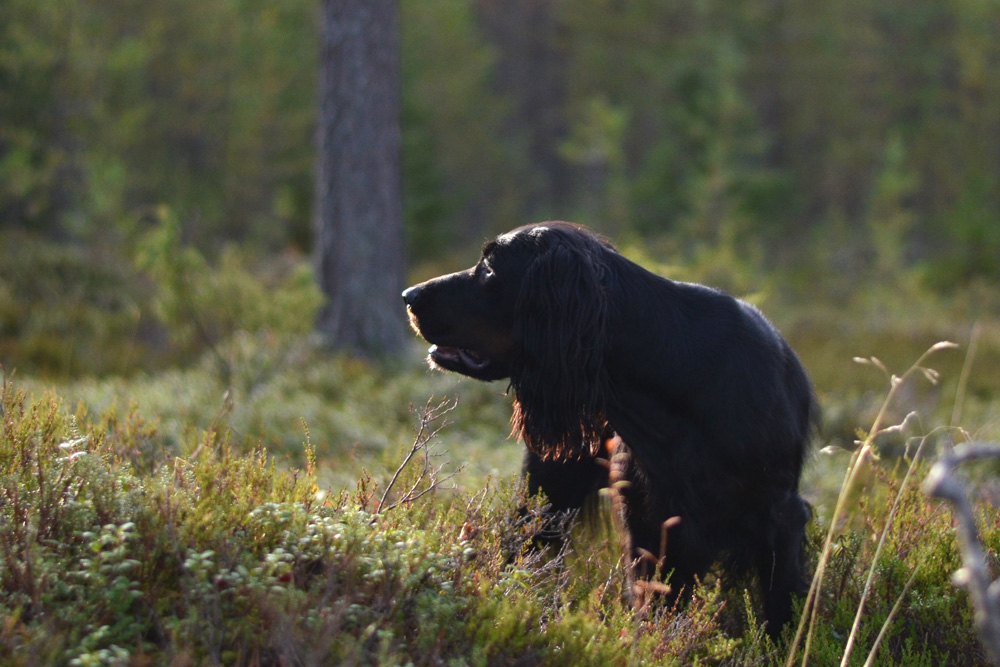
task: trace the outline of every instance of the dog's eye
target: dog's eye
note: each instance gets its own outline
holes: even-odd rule
[[[481,261],[477,268],[476,272],[479,279],[484,281],[489,279],[494,276],[494,271],[485,260]]]

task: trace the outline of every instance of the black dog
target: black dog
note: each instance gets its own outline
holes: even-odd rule
[[[512,426],[528,447],[524,467],[531,491],[544,490],[555,511],[577,510],[593,487],[608,483],[605,443],[614,443],[611,477],[620,481],[622,513],[632,558],[639,559],[643,551],[661,556],[673,590],[687,589],[717,561],[737,575],[756,572],[762,587],[769,632],[776,635],[791,618],[791,595],[804,590],[803,534],[811,510],[796,491],[816,410],[809,379],[789,345],[756,308],[712,288],[666,280],[622,257],[611,244],[577,224],[550,222],[519,228],[487,243],[476,266],[413,286],[402,293],[414,328],[431,344],[429,359],[434,366],[484,380],[508,378],[515,397]],[[666,553],[660,554],[665,520],[680,517],[666,533]]]

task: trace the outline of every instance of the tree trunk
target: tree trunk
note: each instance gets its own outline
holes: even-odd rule
[[[405,339],[405,320],[400,294],[404,284],[402,224],[398,13],[397,0],[322,0],[321,51],[317,140],[318,154],[315,223],[315,258],[319,283],[328,300],[318,319],[317,327],[333,346],[362,353],[382,353],[400,348]]]

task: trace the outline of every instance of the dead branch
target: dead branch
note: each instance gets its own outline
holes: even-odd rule
[[[970,442],[958,446],[942,455],[932,468],[924,483],[924,490],[931,496],[943,499],[951,503],[957,524],[956,529],[964,566],[953,574],[953,583],[967,589],[974,608],[974,623],[982,641],[994,664],[1000,665],[1000,581],[993,581],[976,525],[973,508],[968,496],[966,484],[955,475],[956,468],[963,463],[984,458],[1000,458],[1000,446],[992,443]]]
[[[433,442],[443,428],[449,425],[448,421],[441,419],[458,406],[458,398],[450,402],[446,399],[432,407],[432,398],[427,403],[421,411],[413,410],[418,419],[418,429],[411,449],[395,472],[385,489],[374,513],[376,514],[393,509],[401,504],[411,503],[430,492],[440,488],[446,482],[455,476],[464,466],[459,466],[451,471],[441,474],[448,462],[435,466],[431,462],[440,455],[432,452]],[[418,454],[422,454],[420,471],[410,487],[394,502],[388,505],[386,503],[390,493],[400,477],[402,472]]]

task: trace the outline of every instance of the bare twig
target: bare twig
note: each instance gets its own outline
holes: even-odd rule
[[[431,443],[449,422],[436,423],[458,406],[458,398],[449,403],[447,399],[432,407],[432,398],[427,403],[417,415],[419,423],[413,445],[387,485],[375,510],[375,514],[390,510],[404,503],[410,503],[438,488],[442,488],[443,483],[454,477],[464,466],[459,466],[454,470],[442,475],[446,462],[434,467],[431,460],[439,455],[431,453]],[[386,503],[390,493],[400,477],[402,472],[418,454],[423,454],[421,469],[411,486],[394,502],[388,505]]]
[[[953,583],[967,589],[974,608],[974,623],[982,641],[994,664],[1000,665],[1000,581],[993,581],[978,533],[973,508],[968,496],[966,485],[955,475],[956,468],[965,462],[986,458],[1000,458],[1000,446],[993,443],[971,442],[958,446],[942,455],[932,468],[924,483],[924,489],[929,495],[946,500],[952,505],[963,563],[963,567],[953,574]]]

